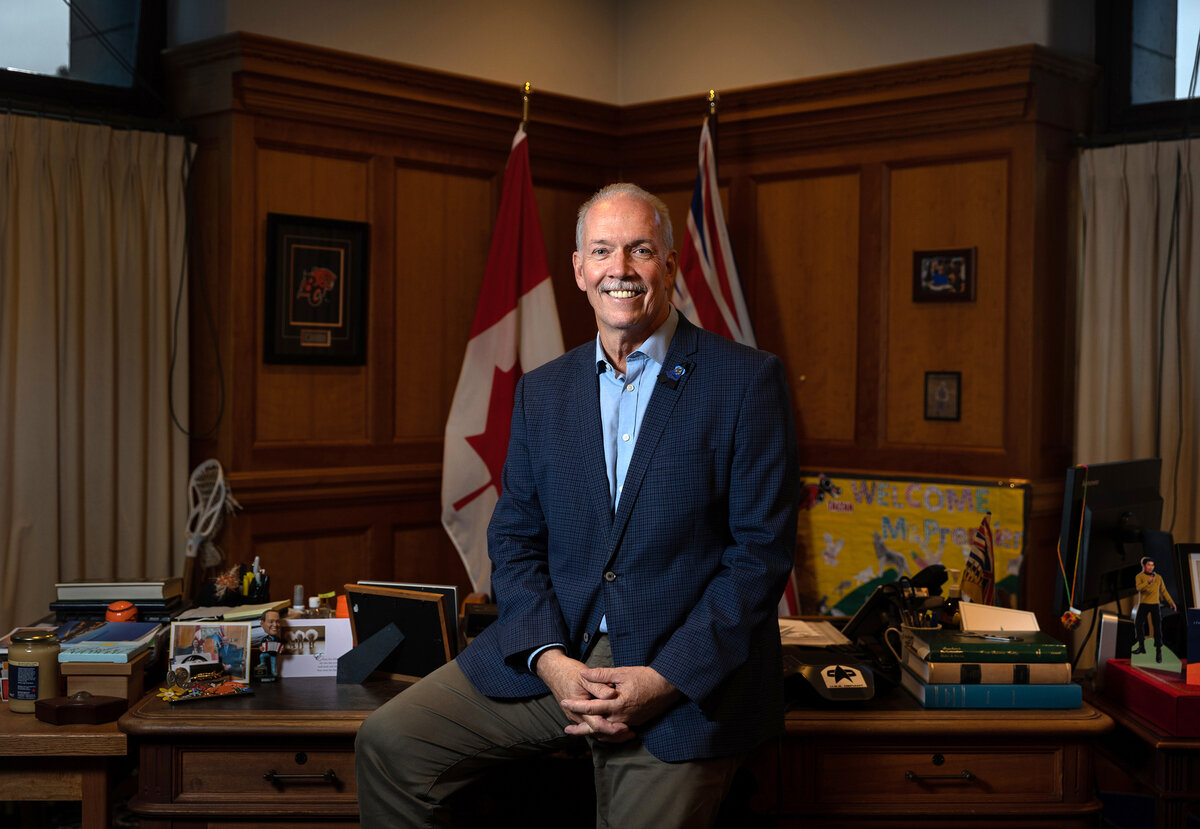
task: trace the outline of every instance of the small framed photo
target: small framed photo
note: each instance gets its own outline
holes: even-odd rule
[[[925,404],[924,419],[929,420],[959,421],[961,416],[961,372],[951,371],[925,372]]]
[[[368,224],[364,223],[269,213],[267,219],[264,361],[268,363],[363,365],[366,354]]]
[[[225,673],[233,680],[243,683],[249,683],[250,662],[249,655],[252,622],[221,622],[207,621],[203,622],[173,622],[171,628],[169,669],[172,675],[186,676],[194,680],[215,679]]]
[[[1188,592],[1182,598],[1181,607],[1194,608],[1200,608],[1200,544],[1196,543],[1176,544],[1177,557],[1183,578],[1182,589]]]
[[[969,302],[975,300],[976,286],[976,248],[963,248],[945,250],[915,251],[913,255],[913,302]]]

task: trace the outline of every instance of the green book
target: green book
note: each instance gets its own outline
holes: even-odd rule
[[[968,633],[955,630],[938,629],[931,631],[914,632],[911,649],[922,659],[931,662],[1068,662],[1067,646],[1042,631],[987,633]]]

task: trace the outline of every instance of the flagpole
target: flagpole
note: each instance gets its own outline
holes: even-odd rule
[[[717,110],[720,97],[718,92],[714,89],[709,89],[706,99],[708,107],[709,129],[712,146],[713,157],[717,158]]]
[[[526,131],[526,127],[529,119],[529,109],[530,97],[532,93],[530,82],[526,81],[523,85],[522,90],[522,119],[519,128],[522,132]]]

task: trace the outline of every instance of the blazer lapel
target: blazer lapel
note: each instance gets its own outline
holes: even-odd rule
[[[673,411],[683,394],[695,368],[692,358],[697,348],[696,328],[680,313],[677,330],[669,348],[648,407],[641,424],[641,430],[627,471],[621,496],[607,544],[607,557],[611,558],[626,527],[651,458],[665,431]]]
[[[590,357],[594,353],[586,350],[587,357],[581,360],[570,390],[570,403],[564,408],[578,425],[582,468],[588,494],[595,510],[599,527],[610,527],[612,520],[611,499],[604,450],[596,362]]]

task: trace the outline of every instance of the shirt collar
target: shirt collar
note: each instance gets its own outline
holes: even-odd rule
[[[669,346],[678,325],[678,311],[672,306],[666,320],[637,348],[629,355],[640,354],[654,361],[660,366],[664,363]],[[599,333],[597,333],[595,344],[595,353],[598,373],[604,373],[609,364],[601,343]]]

